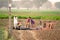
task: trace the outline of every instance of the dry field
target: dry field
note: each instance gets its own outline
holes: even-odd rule
[[[14,38],[14,40],[60,40],[60,29],[59,31],[60,27],[60,21],[59,20],[57,21],[56,22],[54,29],[55,30],[11,30],[14,32],[12,34]],[[8,19],[0,19],[0,27],[5,27],[7,30],[8,26]],[[25,22],[24,21],[26,20],[20,19],[22,20],[18,20],[23,22],[23,25],[26,25],[24,24]],[[38,23],[38,20],[35,21]],[[12,23],[13,24],[13,20]],[[12,25],[12,26],[13,26],[14,25]]]
[[[15,40],[60,40],[60,30],[41,30],[43,31],[39,30],[15,30],[14,29],[13,34],[15,38]]]

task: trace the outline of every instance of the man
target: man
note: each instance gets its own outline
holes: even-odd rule
[[[17,18],[18,17],[14,16],[14,28],[18,27],[17,26],[18,20],[17,22]]]

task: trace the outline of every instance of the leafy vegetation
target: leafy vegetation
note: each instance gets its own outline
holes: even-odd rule
[[[31,17],[34,19],[43,19],[56,20],[60,20],[60,11],[40,11],[34,10],[36,11],[26,10],[12,10],[11,14],[13,19],[14,16],[16,16],[21,19],[21,18],[24,19],[25,19],[30,16]],[[8,19],[9,17],[9,15],[7,11],[0,11],[0,19]]]

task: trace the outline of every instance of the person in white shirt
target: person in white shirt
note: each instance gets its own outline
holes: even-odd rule
[[[18,21],[17,16],[14,16],[14,28],[18,27],[17,26]]]

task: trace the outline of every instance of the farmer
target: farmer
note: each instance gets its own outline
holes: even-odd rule
[[[44,28],[46,28],[46,22],[44,22],[43,27]]]
[[[31,17],[28,17],[26,21],[26,26],[27,28],[34,27],[35,22],[34,21]]]
[[[48,28],[49,24],[46,20],[43,24],[43,30],[49,30],[49,26]]]
[[[45,24],[44,22],[44,26],[43,26],[45,30],[48,30],[53,29],[53,22],[49,21],[48,20]]]
[[[22,24],[20,20],[17,24],[16,30],[17,29],[21,29],[19,28],[23,25]]]
[[[43,27],[43,23],[40,19],[40,24],[39,22],[40,25],[41,30]]]
[[[14,16],[14,28],[18,27],[17,26],[18,21],[17,20],[17,16]]]
[[[53,29],[53,28],[54,24],[53,26],[54,23],[50,21],[49,22],[49,28],[52,29]]]

